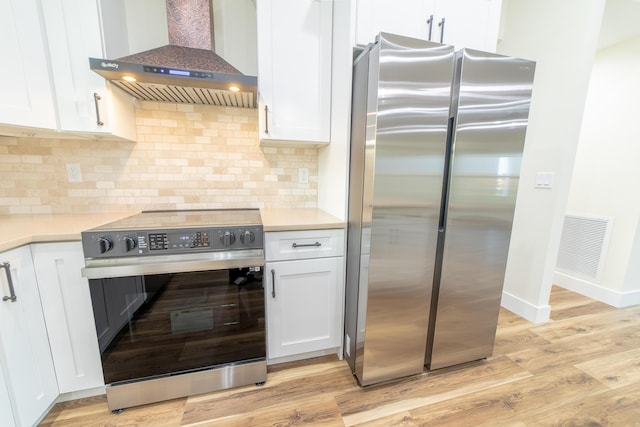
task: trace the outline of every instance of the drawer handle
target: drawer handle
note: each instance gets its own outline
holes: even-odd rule
[[[308,247],[320,247],[322,244],[319,242],[317,242],[309,244],[298,244],[294,242],[292,245],[293,248]]]
[[[275,286],[275,269],[271,269],[272,283],[272,298],[274,298],[276,297]]]
[[[9,262],[5,262],[1,264],[0,263],[0,268],[6,269],[5,270],[7,279],[8,287],[9,285],[10,296],[5,296],[1,299],[5,302],[9,301],[12,302],[16,302],[17,298],[14,287],[11,274],[10,268],[10,264]]]

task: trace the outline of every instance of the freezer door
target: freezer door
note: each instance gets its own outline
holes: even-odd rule
[[[382,33],[369,58],[366,110],[355,107],[358,101],[354,99],[354,116],[352,120],[351,196],[358,194],[359,200],[350,200],[347,281],[347,345],[351,344],[350,353],[355,350],[355,360],[350,362],[361,385],[367,385],[419,373],[424,369],[425,351],[443,179],[445,147],[454,61],[453,47]],[[357,69],[354,75],[354,95],[364,86],[357,80],[365,74]],[[362,168],[362,172],[354,173],[354,167]],[[357,236],[350,231],[354,226]]]
[[[452,112],[456,112],[453,137],[454,149],[450,172],[448,203],[444,233],[442,259],[442,270],[437,293],[437,308],[431,325],[427,359],[427,367],[434,369],[488,357],[492,354],[499,311],[520,171],[520,167],[529,110],[535,62],[467,49],[457,52],[456,71]]]

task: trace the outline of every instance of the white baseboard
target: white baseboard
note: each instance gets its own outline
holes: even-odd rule
[[[342,351],[340,346],[336,348],[331,348],[327,349],[288,356],[267,359],[267,365],[271,365],[312,358],[324,356],[334,354],[336,354],[341,361],[342,357]]]
[[[561,287],[572,291],[596,300],[612,306],[618,308],[626,307],[640,304],[640,290],[624,292],[617,291],[580,278],[575,277],[565,273],[554,271],[553,283]]]
[[[532,304],[503,290],[501,302],[501,306],[533,323],[544,323],[548,321],[550,317],[550,305],[538,306]]]
[[[105,386],[98,387],[74,392],[64,393],[60,394],[56,400],[56,403],[68,401],[78,399],[96,396],[98,395],[105,394]]]

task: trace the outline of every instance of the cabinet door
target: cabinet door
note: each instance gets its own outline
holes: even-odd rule
[[[60,123],[60,131],[79,132],[131,140],[136,139],[134,103],[132,98],[106,82],[104,78],[89,69],[89,57],[103,58],[104,54],[98,5],[97,1],[75,0],[48,0],[42,3],[45,24],[50,50],[51,66],[56,95],[56,102]]]
[[[8,390],[12,403],[16,425],[33,426],[47,411],[58,395],[56,375],[52,358],[36,278],[29,247],[23,246],[0,254],[0,262],[10,264],[9,272],[5,269],[0,270],[0,293],[4,296],[10,296],[9,273],[15,291],[16,301],[0,301],[0,329],[1,359]]]
[[[1,363],[0,364],[0,425],[5,426],[11,426],[15,425],[15,419],[13,414],[13,410],[11,406],[11,401],[4,374]]]
[[[285,141],[319,143],[328,143],[330,139],[332,14],[332,0],[261,0],[257,2],[258,46],[259,121],[260,131],[260,138],[264,144],[273,141]]]
[[[265,289],[265,298],[267,306],[267,332],[268,340],[267,351],[269,359],[333,348],[340,346],[342,305],[341,300],[343,257],[326,258],[267,263],[266,268],[267,277]]]
[[[39,17],[38,4],[37,0],[0,0],[0,56],[2,60],[0,71],[0,121],[4,124],[51,129],[56,129],[56,120],[45,50],[44,36]]]
[[[435,8],[437,17],[434,26],[434,41],[439,41],[441,27],[437,26],[443,17],[445,19],[443,43],[453,45],[456,49],[469,48],[491,52],[495,52],[497,43],[501,12],[502,0],[436,0]]]
[[[428,39],[429,29],[428,20],[434,9],[434,0],[404,0],[400,1],[378,0],[356,0],[356,43],[365,45],[374,42],[376,35],[380,32],[386,32],[426,40]],[[433,23],[432,32],[436,34],[438,25]]]
[[[66,393],[98,387],[104,385],[101,365],[88,281],[81,276],[81,270],[84,266],[84,256],[80,242],[33,244],[32,251],[51,348],[58,380],[59,392]]]

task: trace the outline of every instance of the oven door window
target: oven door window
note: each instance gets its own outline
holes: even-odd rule
[[[264,299],[262,284],[262,267],[250,268],[99,279],[89,280],[95,321],[106,384],[110,384],[209,368],[230,363],[266,358]]]

